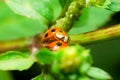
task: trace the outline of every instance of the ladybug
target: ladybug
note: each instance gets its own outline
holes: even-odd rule
[[[44,47],[46,47],[51,50],[54,51],[58,50],[67,46],[68,46],[69,37],[68,36],[64,30],[60,28],[52,28],[50,29],[44,33],[41,39],[41,43],[42,42]]]
[[[60,49],[68,46],[68,43],[65,43],[61,41],[54,41],[48,44],[44,44],[45,47],[53,51],[56,51]]]
[[[48,30],[43,36],[41,40],[43,43],[50,43],[57,40],[58,42],[60,40],[67,43],[69,39],[68,35],[66,33],[63,29],[59,28],[52,28]]]

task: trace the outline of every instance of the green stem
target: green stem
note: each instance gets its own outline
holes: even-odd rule
[[[95,31],[87,33],[80,34],[74,35],[70,35],[70,40],[71,38],[70,44],[77,44],[75,43],[84,44],[93,43],[94,42],[104,40],[112,39],[112,38],[120,36],[120,24],[116,25],[113,26],[108,28]]]
[[[70,44],[77,44],[75,43],[84,44],[93,43],[94,42],[103,40],[114,39],[112,38],[120,36],[120,24],[118,25],[116,25],[108,28],[95,31],[81,34],[74,35],[70,35]],[[31,43],[32,43],[32,40],[28,39],[21,39],[23,40],[18,40],[6,42],[0,42],[0,52],[11,50],[15,50],[20,49],[29,48]]]
[[[58,19],[54,25],[51,26],[54,27],[58,27],[64,29],[66,32],[69,31],[69,30],[77,19],[79,18],[83,9],[84,8],[90,6],[95,6],[103,8],[107,8],[108,6],[107,5],[111,2],[106,2],[103,0],[75,0],[72,2],[71,3],[69,6],[67,11],[66,12],[64,17],[59,19]],[[64,12],[65,11],[63,11],[62,16]]]
[[[29,41],[28,40],[28,39],[23,39],[21,40],[16,40],[10,41],[0,42],[0,52],[2,52],[6,51],[11,50],[24,49],[24,48],[29,46],[31,42]],[[31,39],[29,39],[29,40],[30,40]]]
[[[57,20],[56,22],[57,23],[52,26],[53,27],[58,27],[64,29],[66,31],[68,31],[72,26],[72,25],[77,18],[78,20],[79,15],[80,17],[81,11],[80,13],[81,9],[82,11],[83,5],[79,4],[78,1],[73,1],[68,8],[67,12],[66,12],[64,17]]]

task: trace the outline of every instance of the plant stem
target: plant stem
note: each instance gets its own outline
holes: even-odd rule
[[[2,52],[6,51],[11,50],[24,49],[24,48],[29,46],[31,42],[30,43],[30,38],[28,42],[28,39],[22,39],[20,40],[16,40],[10,41],[0,42],[0,52]]]
[[[120,23],[119,25],[115,25],[111,27],[99,30],[98,30],[91,32],[80,34],[74,35],[70,35],[70,44],[77,44],[75,43],[84,44],[88,44],[89,42],[89,44],[94,42],[99,41],[105,40],[112,39],[116,37],[120,36]],[[19,49],[20,51],[20,49],[29,48],[32,42],[32,40],[28,39],[24,39],[20,40],[17,40],[5,42],[0,42],[0,52],[11,50],[15,50]]]
[[[51,27],[58,27],[64,29],[66,31],[68,31],[72,26],[72,25],[77,18],[78,20],[79,15],[80,16],[82,8],[84,8],[82,4],[81,6],[78,2],[79,1],[73,1],[68,8],[67,12],[66,12],[64,17],[57,20],[56,23]]]
[[[71,38],[70,44],[77,44],[75,43],[84,44],[93,43],[94,42],[103,40],[114,39],[112,38],[120,36],[120,24],[116,25],[115,25],[111,27],[104,29],[102,29],[95,31],[87,33],[80,34],[74,35],[70,35],[70,40]]]

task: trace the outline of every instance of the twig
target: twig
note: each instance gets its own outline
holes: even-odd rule
[[[31,43],[30,38],[28,42],[28,39],[22,39],[20,40],[16,40],[10,41],[0,42],[0,52],[8,51],[9,50],[13,50],[22,49],[29,46]]]
[[[68,8],[67,12],[66,12],[64,17],[57,20],[56,23],[51,27],[58,27],[64,29],[66,31],[68,31],[72,26],[72,25],[77,18],[78,20],[79,15],[80,16],[82,8],[84,8],[83,5],[79,4],[77,1],[73,1]]]
[[[115,25],[111,27],[105,29],[101,29],[96,31],[86,33],[74,35],[70,35],[70,40],[71,38],[70,43],[71,44],[77,44],[75,43],[84,44],[93,43],[94,42],[104,40],[112,39],[116,37],[120,36],[120,24],[116,25]]]

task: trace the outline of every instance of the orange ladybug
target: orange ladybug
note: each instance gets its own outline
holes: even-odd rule
[[[42,39],[41,39],[43,43],[48,43],[58,40],[59,41],[60,40],[64,42],[68,42],[69,38],[65,31],[60,28],[53,28],[49,29],[43,36]]]
[[[65,43],[61,41],[54,41],[48,44],[44,44],[44,46],[53,51],[56,51],[60,49],[68,46],[68,43]]]
[[[68,46],[69,37],[68,36],[65,31],[60,28],[53,28],[49,29],[46,33],[45,31],[45,34],[42,36],[41,41],[42,42],[44,47],[46,47],[51,50],[54,51],[58,50],[67,46]]]

